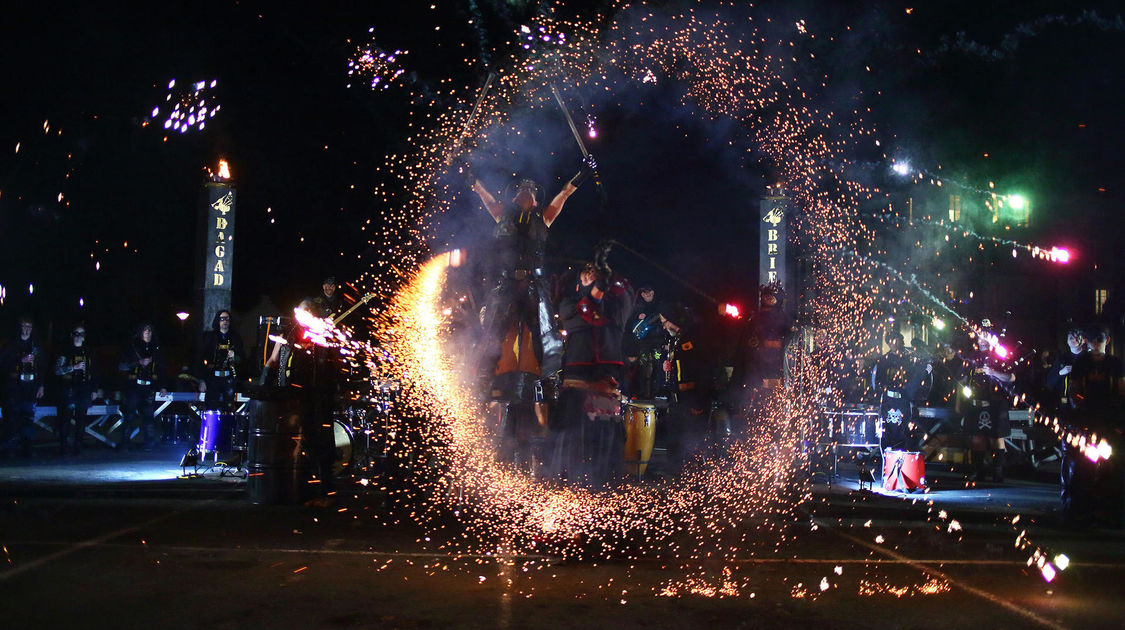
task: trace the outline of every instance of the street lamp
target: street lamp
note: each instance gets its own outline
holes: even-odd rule
[[[190,314],[184,311],[176,313],[176,317],[180,320],[181,324],[181,339],[185,336],[185,321],[189,318]]]

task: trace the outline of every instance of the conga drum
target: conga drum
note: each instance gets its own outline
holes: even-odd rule
[[[656,409],[654,405],[641,403],[628,403],[625,418],[626,439],[623,456],[626,468],[631,474],[635,469],[637,477],[643,475],[646,471],[652,452],[655,440],[656,426]]]
[[[883,469],[883,483],[884,489],[906,492],[922,488],[926,485],[924,476],[925,464],[924,453],[892,450],[884,450],[883,455],[884,462]]]

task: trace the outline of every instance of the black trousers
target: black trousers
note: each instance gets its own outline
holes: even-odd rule
[[[150,385],[133,385],[125,394],[125,415],[124,419],[122,443],[130,442],[129,438],[134,428],[140,428],[145,445],[151,445],[155,440],[154,413],[154,396],[155,388]]]
[[[300,411],[301,425],[306,454],[313,472],[319,481],[320,493],[325,494],[332,491],[334,486],[335,437],[333,428],[335,405],[334,387],[311,387],[300,391]]]
[[[66,387],[63,391],[58,409],[58,421],[57,430],[61,447],[66,448],[70,446],[76,450],[80,448],[88,417],[87,413],[93,390],[90,385],[74,385]]]
[[[3,430],[0,434],[0,442],[5,450],[13,451],[17,448],[30,449],[34,428],[33,422],[35,413],[36,395],[39,385],[37,381],[17,381],[10,381],[3,409]]]

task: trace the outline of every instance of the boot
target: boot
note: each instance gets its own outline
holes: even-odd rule
[[[972,480],[976,482],[982,482],[986,480],[987,476],[985,464],[985,460],[986,452],[973,450],[970,454],[972,460],[974,471]]]
[[[993,449],[993,478],[998,483],[1003,483],[1004,479],[1004,468],[1006,461],[1006,449]]]

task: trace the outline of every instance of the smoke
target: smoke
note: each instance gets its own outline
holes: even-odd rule
[[[952,36],[943,36],[939,47],[930,56],[935,57],[956,52],[978,57],[991,62],[1007,60],[1015,55],[1024,41],[1040,36],[1046,30],[1053,27],[1066,28],[1089,27],[1099,31],[1117,33],[1125,32],[1125,21],[1120,14],[1110,18],[1103,17],[1093,10],[1085,10],[1073,17],[1059,14],[1045,15],[1033,20],[1020,23],[1002,36],[998,45],[992,46],[970,39],[964,31],[958,31]]]

